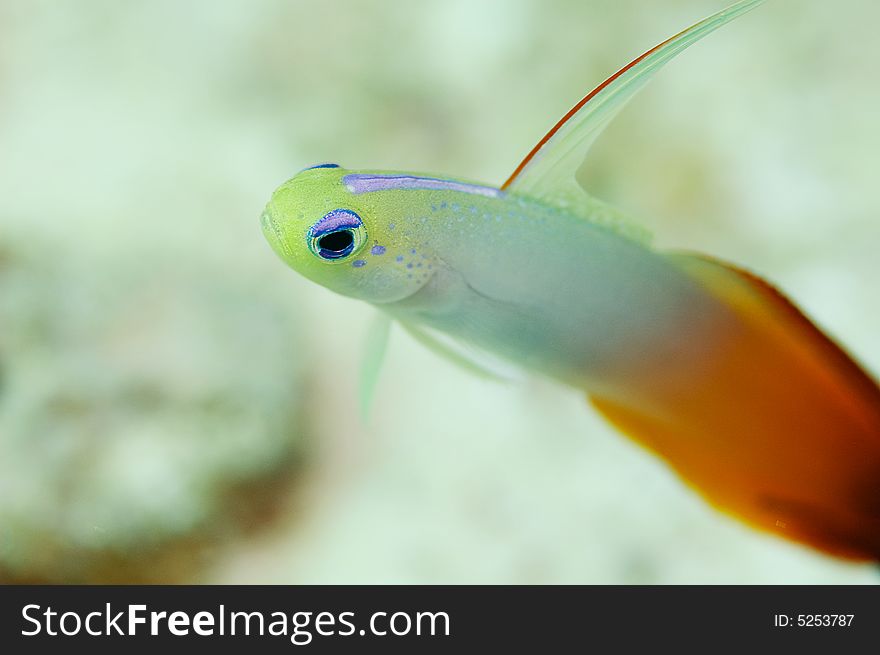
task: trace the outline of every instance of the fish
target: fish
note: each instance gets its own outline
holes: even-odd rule
[[[758,6],[763,0],[741,0],[648,50],[593,89],[546,134],[500,186],[436,175],[380,170],[350,170],[329,162],[305,169],[275,190],[261,216],[262,232],[277,255],[296,272],[334,292],[372,304],[382,317],[371,331],[361,378],[363,405],[372,395],[392,321],[424,345],[476,374],[503,378],[505,365],[545,376],[576,388],[611,425],[662,460],[691,489],[717,510],[759,530],[840,558],[865,562],[880,560],[880,389],[871,375],[776,287],[744,268],[702,254],[655,248],[648,232],[622,212],[591,194],[577,175],[596,137],[661,67],[703,37]]]

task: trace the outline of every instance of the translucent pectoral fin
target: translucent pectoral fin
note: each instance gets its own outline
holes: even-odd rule
[[[402,327],[417,341],[438,355],[456,364],[469,372],[477,375],[482,378],[498,382],[508,382],[520,376],[514,367],[479,349],[468,345],[451,337],[408,323],[401,323]]]
[[[360,386],[360,406],[361,416],[364,421],[368,420],[376,387],[387,348],[391,327],[391,319],[383,313],[378,313],[367,333],[364,356],[361,369]]]

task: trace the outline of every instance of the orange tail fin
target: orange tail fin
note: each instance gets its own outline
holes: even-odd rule
[[[687,390],[664,387],[662,371],[647,372],[639,387],[655,389],[648,402],[627,399],[625,394],[613,398],[590,398],[599,411],[615,425],[664,459],[697,491],[718,508],[753,525],[838,556],[850,558],[880,560],[880,388],[844,351],[829,339],[777,290],[753,275],[709,259],[676,255],[673,259],[730,309],[721,354],[704,363]]]

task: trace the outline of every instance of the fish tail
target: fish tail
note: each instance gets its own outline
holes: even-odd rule
[[[645,371],[637,393],[618,392],[611,397],[591,396],[590,401],[612,424],[664,459],[694,489],[715,507],[756,527],[844,558],[880,561],[880,387],[859,365],[777,290],[756,276],[714,260],[691,255],[672,255],[672,260],[724,304],[728,317],[720,331],[720,346],[698,367],[687,387],[664,384],[663,371]],[[655,389],[646,396],[643,389]]]

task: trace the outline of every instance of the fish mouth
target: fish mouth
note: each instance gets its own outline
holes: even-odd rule
[[[263,234],[273,249],[284,258],[290,257],[291,253],[285,241],[282,237],[280,230],[274,218],[268,205],[260,215],[260,222]]]

